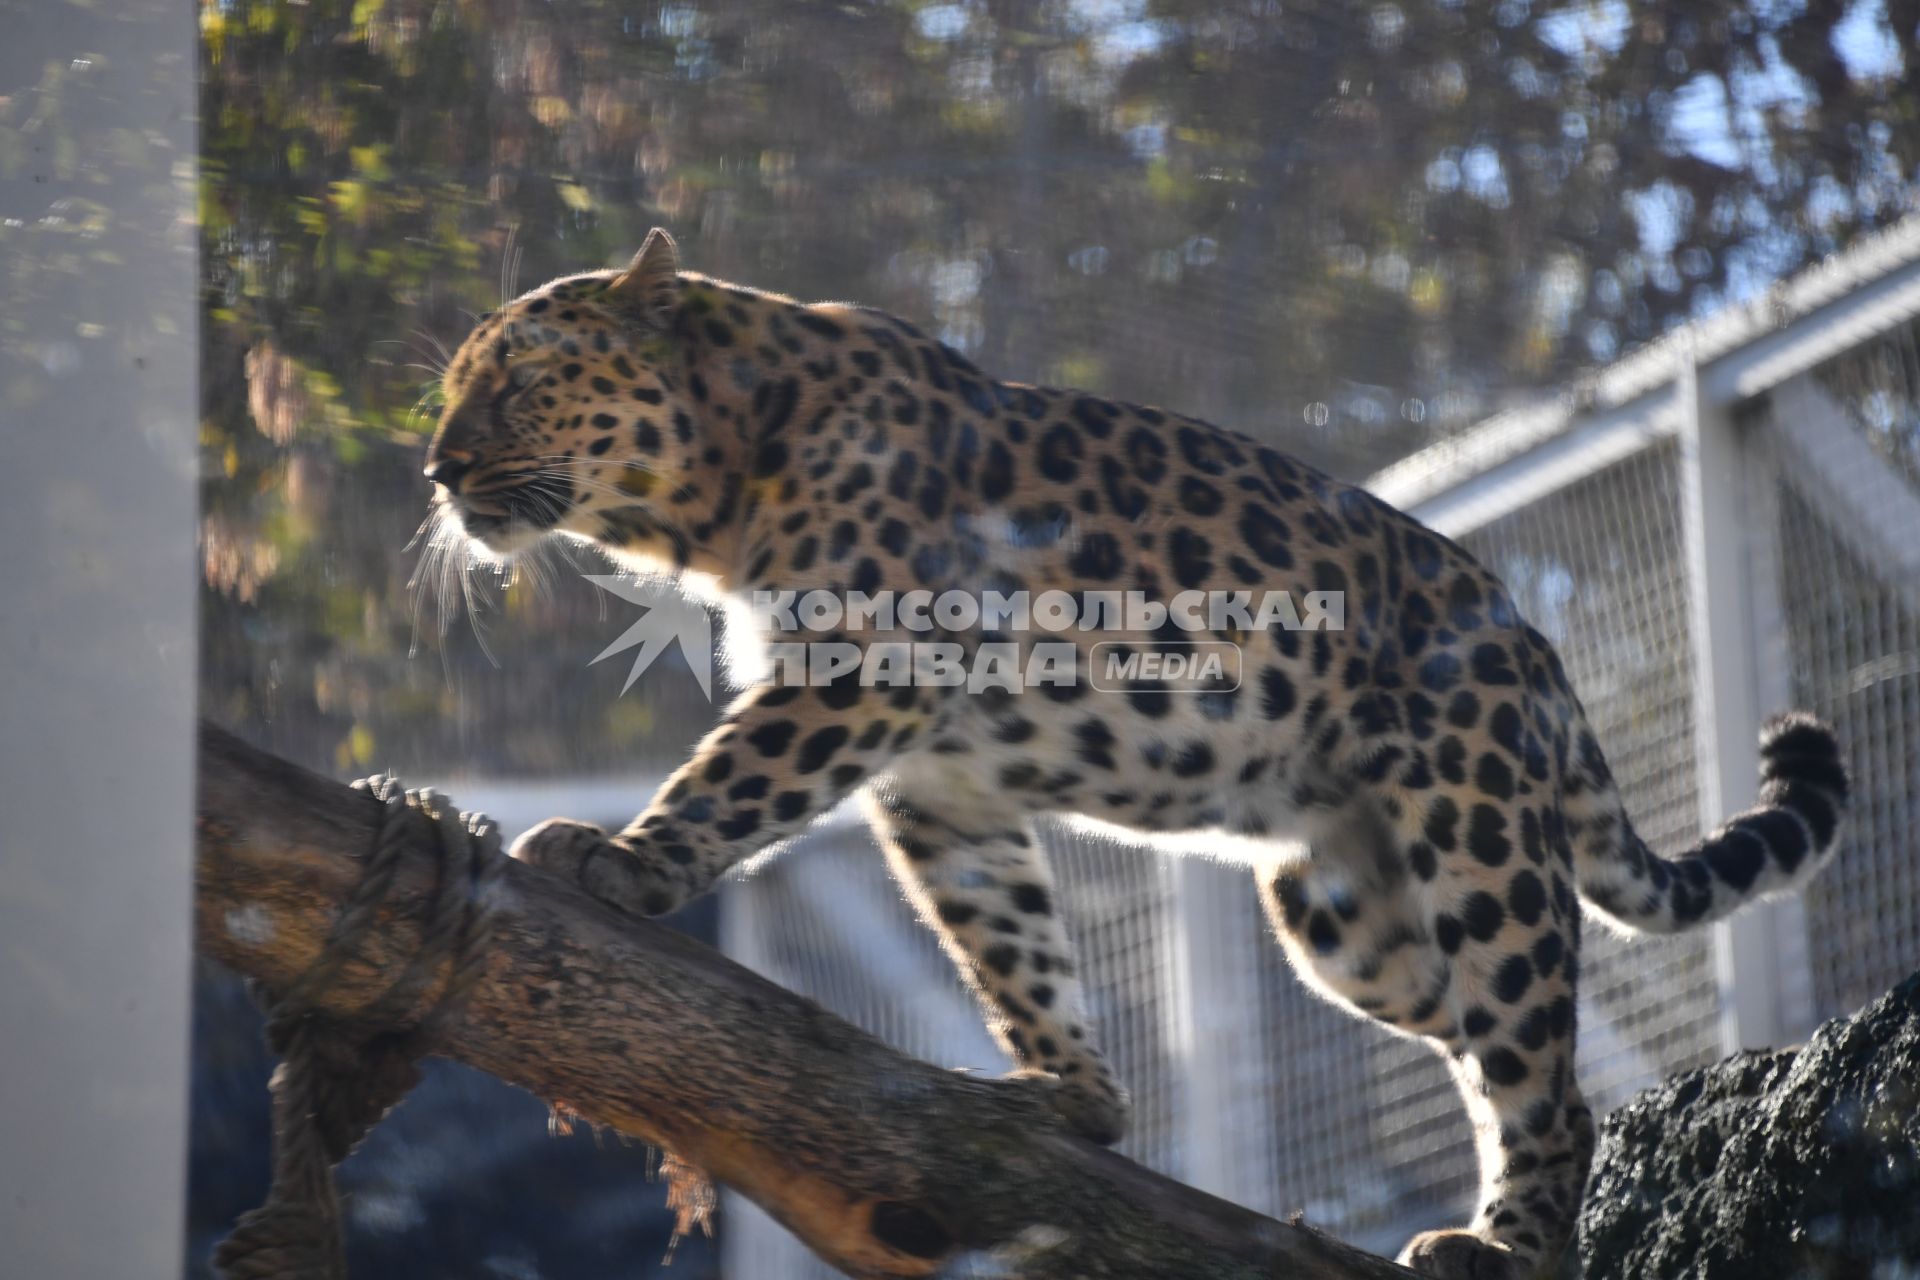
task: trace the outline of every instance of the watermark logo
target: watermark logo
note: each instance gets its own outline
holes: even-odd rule
[[[816,592],[757,591],[733,617],[729,635],[744,629],[773,684],[787,686],[962,687],[972,692],[1083,684],[1102,692],[1221,694],[1241,687],[1242,638],[1270,630],[1344,630],[1343,592],[1181,592],[1165,602],[1136,591],[946,592]],[[635,650],[623,694],[658,657],[677,644],[709,701],[712,697],[712,626],[708,615],[688,602],[662,599],[663,585],[614,575],[588,575],[589,582],[647,611],[592,661]]]
[[[972,592],[923,590],[838,593],[821,589],[804,592],[755,590],[749,604],[759,627],[765,632],[986,632],[1007,634],[1085,632],[1157,633],[1166,630],[1193,632],[1344,629],[1344,592],[1335,591],[1183,591],[1164,601],[1137,590]]]
[[[663,603],[662,597],[669,589],[656,582],[639,581],[619,575],[584,575],[588,581],[621,599],[645,608],[643,615],[590,662],[589,666],[630,648],[636,651],[626,680],[620,692],[624,695],[661,654],[677,644],[707,699],[712,700],[713,651],[711,618],[704,608],[688,607],[685,602]]]
[[[1236,691],[1241,685],[1243,652],[1239,644],[1226,641],[1158,641],[1136,646],[1120,640],[1094,643],[1089,654],[1087,680],[1090,687],[1101,692],[1127,693],[1149,687],[1175,693],[1219,693]]]

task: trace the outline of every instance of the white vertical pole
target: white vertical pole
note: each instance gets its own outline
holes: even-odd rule
[[[1169,962],[1164,1004],[1171,1012],[1171,1057],[1181,1077],[1179,1120],[1184,1158],[1183,1180],[1201,1190],[1256,1209],[1268,1190],[1265,1166],[1254,1158],[1270,1139],[1270,1106],[1256,1082],[1264,1076],[1264,1043],[1256,977],[1258,931],[1259,912],[1249,909],[1257,890],[1245,868],[1212,864],[1190,856],[1163,859],[1170,900]]]
[[[176,1276],[182,1268],[190,1016],[196,609],[195,76],[197,26],[192,6],[144,4],[32,6],[32,20],[10,24],[14,95],[27,98],[39,132],[14,134],[1,279],[31,295],[6,299],[10,331],[0,336],[0,547],[0,908],[0,1081],[0,1273],[46,1280]],[[84,239],[60,213],[71,197],[103,206],[101,239]],[[58,67],[60,99],[32,106],[40,67]]]
[[[722,1189],[721,1229],[719,1233],[720,1274],[728,1280],[748,1280],[771,1275],[795,1276],[808,1274],[809,1255],[786,1230],[747,1198],[730,1189]],[[760,974],[774,977],[773,953],[768,941],[779,922],[769,919],[766,884],[744,880],[737,875],[724,881],[715,891],[719,893],[719,947],[725,955]]]
[[[1801,402],[1808,376],[1802,373],[1769,393],[1764,422],[1758,419],[1742,432],[1744,517],[1750,551],[1751,619],[1758,710],[1762,716],[1794,706],[1787,610],[1793,604],[1782,595],[1784,567],[1781,554],[1780,481],[1781,454],[1772,426],[1782,414],[1817,413],[1817,406]],[[1771,927],[1764,939],[1770,946],[1771,976],[1775,986],[1775,1044],[1803,1040],[1816,1026],[1808,913],[1803,896],[1791,895],[1753,909],[1750,915]],[[1732,926],[1741,928],[1746,922],[1736,918]]]
[[[1746,448],[1727,406],[1711,403],[1702,393],[1692,346],[1683,347],[1677,387],[1684,424],[1680,437],[1680,476],[1695,672],[1696,761],[1702,827],[1711,828],[1757,800],[1757,737],[1763,717],[1758,625],[1764,614],[1777,629],[1779,614],[1775,585],[1756,573],[1755,543],[1772,532],[1755,526]],[[1726,1052],[1777,1045],[1788,1035],[1780,999],[1786,959],[1780,952],[1783,924],[1774,905],[1759,905],[1713,927],[1721,1011],[1721,1045]]]

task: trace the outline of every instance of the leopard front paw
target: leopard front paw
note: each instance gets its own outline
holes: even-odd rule
[[[1102,1073],[1090,1079],[1063,1077],[1037,1069],[1021,1069],[1010,1074],[1009,1079],[1026,1082],[1044,1090],[1049,1104],[1075,1135],[1103,1146],[1114,1145],[1126,1135],[1130,1114],[1130,1100],[1125,1090],[1108,1074]]]
[[[1492,1243],[1469,1230],[1431,1230],[1414,1237],[1402,1251],[1398,1262],[1425,1276],[1434,1277],[1438,1280],[1528,1280],[1536,1270],[1505,1248]]]
[[[610,836],[598,825],[555,817],[534,826],[515,841],[509,853],[515,859],[575,883],[594,897],[625,914],[647,917],[669,913],[689,895],[670,873],[651,865],[645,851],[619,836]]]

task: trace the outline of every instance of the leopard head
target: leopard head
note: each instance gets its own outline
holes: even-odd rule
[[[507,558],[553,533],[590,541],[649,567],[685,568],[699,550],[694,511],[683,510],[692,474],[713,463],[690,382],[698,385],[674,332],[684,283],[674,241],[656,228],[625,270],[586,273],[555,280],[484,316],[454,354],[442,379],[443,413],[424,460],[440,511],[491,558]]]

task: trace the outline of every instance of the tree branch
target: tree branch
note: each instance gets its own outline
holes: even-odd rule
[[[1025,1280],[1134,1276],[1168,1280],[1384,1280],[1412,1273],[1299,1225],[1282,1224],[1179,1184],[1067,1134],[1035,1086],[969,1078],[913,1059],[678,933],[617,915],[558,879],[513,863],[506,867],[487,972],[447,1031],[440,1050],[593,1120],[667,1149],[756,1201],[830,1263],[854,1277],[927,1277],[976,1250]],[[376,800],[201,726],[195,939],[200,952],[282,990],[317,957],[333,915],[357,879],[382,817]],[[322,998],[325,1011],[349,1019],[390,983],[415,950],[436,874],[431,830],[421,818],[413,851],[364,954]]]

